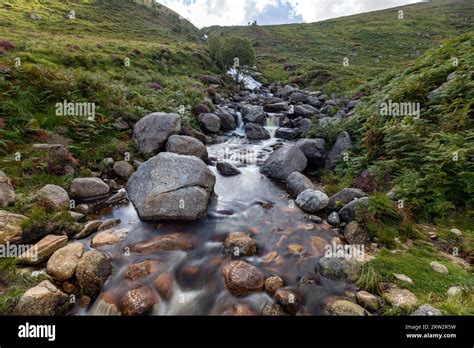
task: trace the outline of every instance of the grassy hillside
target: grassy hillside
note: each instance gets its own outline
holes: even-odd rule
[[[73,143],[71,150],[78,161],[77,168],[99,169],[100,161],[105,157],[123,158],[124,152],[133,150],[114,126],[115,119],[136,120],[153,111],[178,112],[180,105],[192,107],[202,100],[206,85],[201,82],[201,76],[219,72],[199,41],[199,30],[162,5],[147,7],[131,1],[27,1],[11,0],[0,2],[0,152],[4,155],[0,167],[14,178],[16,187],[39,187],[46,182],[56,182],[64,180],[53,175],[45,164],[34,162],[36,156],[31,151],[31,143],[48,141]],[[92,122],[83,117],[57,116],[55,104],[64,102],[87,102],[96,104],[96,117]],[[15,163],[13,155],[21,152],[22,160]],[[64,18],[71,10],[75,11],[75,19]],[[183,116],[185,123],[193,123],[187,112]],[[32,13],[40,15],[41,21],[29,18]]]
[[[387,70],[400,68],[406,63],[421,55],[428,49],[436,45],[441,39],[473,29],[474,4],[471,0],[459,1],[438,1],[430,3],[421,3],[380,11],[323,21],[318,23],[269,26],[213,27],[203,29],[207,34],[218,33],[240,35],[251,39],[257,51],[257,65],[269,82],[294,82],[303,87],[309,87],[317,90],[322,89],[325,93],[359,91],[369,81]],[[398,10],[403,10],[403,20],[398,19]],[[350,65],[344,66],[343,61],[347,56]]]

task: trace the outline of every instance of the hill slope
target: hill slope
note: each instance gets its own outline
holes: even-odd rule
[[[310,87],[314,89],[322,89],[325,93],[357,91],[368,81],[388,70],[401,67],[404,63],[412,60],[438,43],[441,39],[472,30],[474,14],[474,2],[461,0],[459,1],[442,1],[431,3],[422,3],[308,24],[300,24],[265,26],[225,27],[213,27],[202,29],[207,34],[237,35],[249,38],[254,44],[257,52],[257,65],[269,82],[295,82],[301,87]],[[343,61],[347,56],[350,65],[344,66]],[[403,19],[398,19],[399,10],[403,10]]]
[[[34,156],[29,145],[33,142],[50,142],[52,134],[72,142],[73,155],[79,160],[78,168],[97,168],[104,156],[123,158],[124,152],[134,150],[121,143],[120,135],[113,123],[119,118],[126,122],[136,120],[153,111],[178,112],[180,105],[193,107],[202,100],[206,85],[201,82],[201,76],[220,71],[210,59],[199,41],[199,30],[162,5],[146,6],[130,1],[102,1],[52,2],[11,0],[0,5],[0,152],[9,155],[0,165],[6,172],[18,178],[17,187],[30,186],[39,187],[50,179],[56,182],[63,179],[48,176],[48,172],[30,163]],[[64,102],[95,103],[95,121],[89,122],[82,117],[56,115],[56,104]],[[187,111],[183,115],[184,125],[194,122]],[[22,163],[16,163],[12,155],[18,152],[22,154]],[[65,19],[71,10],[75,10],[75,19]]]

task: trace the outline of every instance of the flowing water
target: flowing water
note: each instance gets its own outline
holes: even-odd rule
[[[244,137],[232,136],[226,143],[208,146],[209,157],[229,161],[240,168],[242,175],[230,177],[221,176],[214,166],[209,166],[217,178],[214,195],[209,208],[207,217],[195,222],[172,222],[150,223],[141,222],[132,204],[115,207],[102,219],[119,218],[123,221],[117,228],[128,228],[130,232],[120,244],[102,248],[113,259],[113,274],[105,285],[101,294],[89,311],[77,314],[102,315],[115,315],[124,292],[142,285],[147,285],[156,292],[155,281],[160,274],[167,274],[167,285],[171,290],[168,298],[162,298],[154,308],[153,315],[220,315],[235,303],[250,305],[257,313],[261,312],[267,302],[271,301],[271,297],[264,292],[237,299],[226,290],[222,273],[223,264],[230,259],[223,254],[222,242],[230,232],[240,231],[252,234],[258,245],[258,254],[245,259],[261,270],[264,276],[279,275],[284,279],[288,287],[298,292],[302,296],[300,314],[318,315],[323,313],[324,300],[329,296],[343,295],[347,289],[343,284],[320,277],[315,271],[316,264],[325,251],[323,247],[338,235],[326,225],[314,225],[288,196],[284,186],[260,174],[259,168],[263,162],[283,141],[274,138],[260,142],[250,142]],[[195,247],[190,251],[165,251],[150,255],[126,252],[131,245],[150,240],[158,235],[177,232],[187,233],[192,236]],[[125,278],[129,265],[146,260],[160,261],[164,267],[135,283]],[[267,120],[267,125],[271,133],[278,127],[276,115],[271,115]]]

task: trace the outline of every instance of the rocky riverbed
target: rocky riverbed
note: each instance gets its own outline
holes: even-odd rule
[[[147,162],[103,160],[111,168],[100,177],[76,178],[68,191],[53,185],[47,185],[36,194],[37,203],[58,212],[70,209],[71,198],[75,204],[69,214],[82,224],[74,233],[61,233],[27,236],[19,226],[26,217],[2,211],[0,242],[34,241],[41,259],[32,261],[22,254],[19,261],[50,278],[25,293],[15,307],[16,314],[51,315],[57,314],[94,315],[366,315],[380,311],[381,298],[357,289],[355,285],[363,264],[372,257],[364,246],[368,240],[367,233],[354,221],[356,206],[367,203],[367,194],[360,188],[346,188],[332,197],[323,188],[304,174],[322,167],[333,169],[352,145],[349,135],[343,131],[330,149],[323,139],[309,139],[304,136],[315,118],[319,123],[335,123],[351,116],[358,101],[328,97],[321,92],[309,93],[287,86],[271,86],[238,92],[230,99],[212,96],[216,111],[201,113],[198,118],[204,133],[182,128],[179,115],[159,112],[148,115],[133,126],[133,138],[141,152],[150,156]],[[418,299],[410,292],[387,283],[385,300],[404,308],[418,308]],[[14,200],[14,192],[8,178],[2,173],[0,180],[1,199],[4,205]],[[68,154],[64,147],[38,144],[45,151]]]

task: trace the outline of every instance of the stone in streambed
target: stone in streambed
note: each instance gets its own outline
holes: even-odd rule
[[[194,243],[191,235],[183,233],[174,233],[158,236],[148,241],[137,244],[130,249],[134,252],[140,253],[149,254],[161,251],[170,251],[179,250],[186,251],[194,249]]]
[[[71,184],[70,191],[71,197],[82,200],[85,199],[92,199],[101,197],[107,195],[110,191],[109,187],[102,179],[98,178],[78,178],[73,180]]]
[[[131,290],[126,293],[123,298],[121,304],[120,308],[122,315],[127,316],[140,316],[148,314],[152,311],[153,307],[158,303],[158,298],[155,296],[150,288],[146,286],[142,286],[142,287]]]
[[[304,175],[299,172],[294,172],[288,177],[287,182],[287,189],[290,194],[291,195],[296,198],[303,192],[307,190],[308,189],[316,189],[315,185],[313,184],[311,180]]]
[[[84,248],[83,244],[79,243],[71,243],[55,252],[48,261],[46,269],[48,274],[54,278],[60,281],[65,281],[72,278],[75,273],[77,265],[84,252]]]
[[[195,156],[206,162],[208,161],[208,153],[206,148],[204,144],[200,141],[192,137],[188,136],[176,135],[172,135],[168,140],[165,151],[175,153],[180,155]]]
[[[241,171],[233,165],[231,163],[227,162],[219,161],[216,165],[217,170],[221,175],[226,176],[233,176],[240,175],[241,173]]]
[[[127,184],[127,191],[141,219],[146,221],[161,220],[196,220],[206,216],[207,210],[216,180],[215,176],[202,160],[193,156],[183,156],[172,153],[161,153],[141,165],[137,171],[132,175]]]
[[[253,123],[249,123],[245,124],[245,129],[246,137],[250,140],[263,140],[270,139],[271,136],[267,129],[266,130],[263,126]]]
[[[329,199],[327,195],[323,192],[311,189],[307,189],[300,194],[296,200],[297,206],[309,213],[315,213],[322,210],[328,205]]]
[[[261,168],[261,172],[265,175],[273,179],[284,181],[286,181],[291,174],[295,172],[302,172],[306,168],[307,160],[305,156],[298,147],[291,145],[285,145],[270,155]]]
[[[147,154],[152,154],[157,152],[162,149],[170,136],[180,134],[181,126],[180,116],[176,114],[160,113],[152,113],[142,118],[134,125],[133,136],[141,152]]]
[[[85,253],[77,264],[76,275],[80,286],[87,294],[96,295],[101,289],[104,284],[112,273],[112,265],[110,260],[104,253],[95,250]]]
[[[231,261],[224,267],[223,272],[225,284],[230,293],[238,297],[247,295],[254,292],[258,292],[262,291],[264,284],[264,279],[262,273],[254,266],[244,261]]]
[[[303,152],[307,159],[309,167],[316,168],[323,167],[325,163],[327,156],[327,151],[325,148],[326,143],[324,139],[301,139],[297,142],[296,146]]]
[[[356,199],[367,197],[366,193],[359,189],[353,188],[344,188],[343,190],[330,197],[330,199],[327,208],[331,210],[337,209],[338,207],[342,207]]]
[[[118,161],[113,164],[113,169],[116,175],[121,178],[126,179],[127,179],[134,173],[135,169],[129,162],[125,161]]]
[[[233,232],[229,234],[224,242],[224,253],[227,255],[238,258],[239,257],[251,256],[257,254],[257,244],[253,238],[249,235],[245,233],[241,232]]]
[[[327,303],[325,307],[326,312],[330,315],[335,316],[367,316],[370,314],[366,310],[357,304],[347,300],[341,299],[330,299]]]
[[[45,316],[64,315],[70,305],[69,297],[48,280],[46,280],[25,292],[15,307],[14,311],[16,315],[29,316]]]
[[[221,122],[219,117],[214,114],[210,113],[203,113],[198,116],[198,119],[205,133],[210,134],[215,134],[220,132],[221,126]]]

